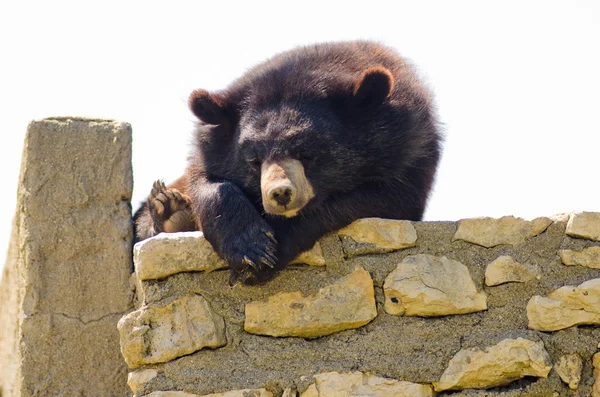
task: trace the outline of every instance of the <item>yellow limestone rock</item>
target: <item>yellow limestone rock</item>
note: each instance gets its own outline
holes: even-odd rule
[[[200,396],[200,395],[188,393],[181,391],[157,391],[149,394],[144,397],[273,397],[273,394],[262,387],[261,389],[248,389],[236,390],[220,393],[205,395]]]
[[[286,388],[283,393],[281,397],[297,397],[297,392],[295,388]]]
[[[529,328],[542,331],[554,331],[581,324],[600,324],[600,291],[600,278],[587,281],[578,286],[564,286],[552,292],[546,297],[536,295],[529,300],[527,307],[527,314],[529,322]]]
[[[488,286],[494,286],[509,282],[525,282],[530,281],[539,277],[539,271],[534,265],[522,264],[516,261],[511,256],[500,256],[488,265],[485,272],[485,284]]]
[[[594,384],[593,384],[591,397],[600,397],[600,353],[595,353],[592,358],[593,362],[593,372]]]
[[[223,318],[214,312],[205,298],[199,295],[186,295],[166,303],[145,306],[121,318],[118,324],[121,340],[121,351],[126,362],[130,368],[135,368],[143,365],[170,361],[175,358],[192,353],[205,347],[216,348],[226,344],[225,327]]]
[[[457,261],[431,255],[421,254],[406,257],[387,277],[384,284],[385,300],[384,310],[388,313],[394,315],[421,316],[438,316],[470,313],[487,309],[486,295],[482,292],[478,292],[466,266]]]
[[[552,222],[550,218],[542,217],[529,221],[511,216],[507,216],[500,218],[495,218],[485,217],[461,220],[454,236],[455,240],[462,240],[486,247],[493,247],[502,244],[509,244],[514,245],[522,243],[526,239],[537,235],[545,231]]]
[[[325,266],[326,264],[325,260],[320,243],[317,241],[313,247],[313,248],[300,254],[297,258],[292,261],[291,264],[299,264],[297,263],[306,264],[312,266]]]
[[[598,241],[600,241],[600,213],[596,212],[581,212],[572,215],[566,227],[566,234],[573,237],[582,238]]]
[[[158,372],[154,369],[149,369],[143,370],[128,373],[128,379],[127,383],[131,390],[136,393],[140,390],[143,385],[158,376]]]
[[[354,222],[348,226],[338,231],[338,235],[350,237],[357,243],[368,244],[374,246],[368,249],[358,248],[354,249],[344,246],[345,254],[354,255],[358,255],[364,253],[381,253],[415,246],[417,238],[416,230],[410,221],[385,219],[379,218],[363,218]]]
[[[600,268],[600,246],[592,246],[594,247],[589,247],[580,251],[572,250],[560,250],[559,252],[561,259],[562,263],[566,265],[576,265],[585,266],[591,268]]]
[[[525,376],[546,377],[552,368],[550,358],[541,341],[535,342],[522,338],[506,339],[495,345],[482,350],[478,348],[460,350],[450,361],[448,366],[442,375],[439,382],[433,382],[435,391],[473,389],[485,389],[498,386],[506,385]]]
[[[134,262],[136,274],[140,280],[146,280],[163,278],[180,272],[197,271],[210,271],[226,267],[226,263],[218,256],[210,244],[204,237],[203,232],[162,233],[138,243],[134,246]]]
[[[575,390],[577,389],[581,378],[581,374],[583,367],[583,363],[581,358],[578,354],[575,353],[571,354],[567,354],[560,357],[559,362],[555,365],[555,369],[558,374],[563,381],[568,385],[570,389]]]
[[[226,263],[220,258],[200,231],[192,232],[162,233],[138,243],[134,246],[134,264],[136,274],[139,280],[148,280],[164,278],[182,272],[203,271],[208,272],[228,267]],[[325,266],[325,261],[320,244],[318,241],[312,249],[299,255],[292,263],[302,263],[314,266]]]
[[[375,318],[377,314],[374,293],[373,281],[367,271],[359,267],[352,273],[340,279],[335,283],[320,290],[315,295],[304,297],[300,291],[288,293],[279,293],[261,301],[257,301],[246,304],[245,312],[246,316],[244,326],[245,331],[254,334],[274,336],[293,336],[311,338],[327,335],[344,330],[361,327]]]
[[[300,397],[433,397],[433,391],[431,386],[427,385],[383,378],[358,372],[346,373],[330,372],[328,373],[322,373],[314,376],[315,383],[311,384],[305,392],[300,393]]]

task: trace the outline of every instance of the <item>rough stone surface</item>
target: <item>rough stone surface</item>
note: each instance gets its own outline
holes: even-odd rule
[[[510,256],[503,255],[496,259],[487,266],[485,273],[485,284],[488,286],[494,286],[509,282],[525,282],[533,280],[539,277],[539,269],[534,266],[526,264],[522,264],[516,261]]]
[[[317,242],[314,247],[310,250],[302,253],[295,259],[290,264],[306,264],[312,266],[325,266],[326,262],[319,242]]]
[[[574,250],[560,250],[559,252],[562,263],[566,265],[576,265],[590,267],[588,268],[600,269],[600,246],[593,246],[584,249],[580,251]]]
[[[139,391],[143,385],[150,381],[158,376],[158,372],[154,369],[147,369],[145,370],[141,370],[129,373],[127,383],[131,390],[135,393]]]
[[[141,281],[140,286],[147,304],[162,302],[170,297],[188,294],[200,294],[210,301],[211,307],[225,319],[228,344],[216,350],[204,349],[168,362],[150,366],[160,372],[158,376],[145,384],[137,395],[142,396],[161,390],[183,390],[200,395],[229,390],[265,388],[277,396],[287,388],[304,392],[313,381],[312,374],[335,371],[343,373],[358,371],[387,378],[426,384],[439,380],[449,361],[460,349],[495,345],[506,338],[517,339],[541,340],[555,362],[563,355],[577,353],[585,360],[578,390],[572,392],[554,370],[545,378],[524,378],[507,386],[483,390],[474,389],[440,393],[440,397],[515,397],[586,396],[591,393],[593,383],[590,358],[598,349],[600,326],[573,327],[553,333],[529,330],[526,308],[529,299],[535,295],[545,295],[563,285],[576,285],[599,276],[599,270],[580,266],[563,266],[558,255],[560,249],[581,250],[598,243],[589,240],[572,238],[565,235],[565,222],[552,223],[545,232],[518,245],[503,245],[487,248],[453,238],[458,222],[413,222],[418,238],[416,246],[384,254],[345,257],[343,243],[337,234],[326,235],[320,242],[327,266],[291,266],[280,272],[273,280],[258,286],[235,285],[229,288],[227,271],[199,272],[183,272],[162,279]],[[354,271],[356,266],[364,267],[373,279],[378,316],[364,326],[313,339],[295,337],[277,338],[246,333],[243,326],[245,305],[250,302],[264,300],[279,293],[301,291],[304,296],[311,296]],[[385,279],[405,257],[420,254],[444,256],[466,265],[478,291],[485,288],[488,310],[461,315],[449,315],[441,317],[393,316],[384,312],[385,296],[383,289]],[[485,266],[503,254],[510,256],[520,263],[527,263],[540,269],[542,278],[525,283],[509,283],[494,287],[484,287]]]
[[[161,304],[152,304],[141,308],[123,317],[118,324],[121,337],[121,352],[130,368],[135,368],[147,364],[165,362],[196,351],[206,347],[211,348],[221,347],[227,343],[223,318],[214,312],[205,298],[200,295],[186,295]]]
[[[365,254],[383,253],[406,248],[416,245],[417,235],[415,229],[411,222],[407,221],[376,218],[364,218],[356,221],[350,225],[338,231],[338,235],[342,238],[344,253],[349,257]]]
[[[559,360],[555,365],[555,369],[558,374],[563,381],[568,385],[570,389],[575,390],[578,388],[581,377],[581,373],[583,368],[583,363],[581,357],[577,353],[571,354],[562,355]]]
[[[292,266],[281,272],[273,281],[259,286],[227,286],[228,271],[186,271],[155,279],[141,280],[131,276],[130,249],[129,191],[114,186],[127,186],[131,168],[121,174],[129,154],[107,155],[107,146],[121,151],[129,126],[101,120],[52,119],[32,124],[32,130],[47,129],[40,136],[28,137],[24,157],[31,161],[23,169],[11,245],[0,292],[0,393],[3,397],[30,396],[130,395],[125,383],[126,371],[117,348],[116,320],[129,306],[134,285],[145,307],[166,306],[178,297],[199,295],[209,300],[211,309],[225,320],[228,345],[216,350],[202,349],[166,362],[149,365],[133,374],[138,397],[163,390],[182,390],[199,395],[234,389],[244,394],[262,388],[277,396],[287,389],[287,397],[309,390],[316,372],[360,373],[426,384],[439,380],[451,358],[461,349],[493,345],[504,339],[542,340],[558,367],[545,378],[527,378],[502,387],[485,390],[470,389],[449,394],[458,397],[521,397],[598,395],[599,359],[594,356],[592,377],[590,358],[598,350],[600,327],[570,327],[554,332],[527,331],[526,303],[533,295],[545,295],[563,285],[574,285],[560,304],[567,318],[574,312],[594,311],[595,288],[580,290],[586,281],[600,277],[597,269],[584,266],[564,266],[558,256],[559,251],[590,252],[600,244],[589,237],[566,231],[568,218],[557,219],[535,238],[526,237],[516,244],[502,244],[489,248],[456,239],[457,222],[413,222],[419,237],[414,246],[394,251],[332,233],[320,242],[324,267]],[[433,318],[392,316],[382,312],[385,303],[384,280],[404,258],[420,254],[445,256],[466,265],[477,290],[483,289],[485,265],[503,255],[538,268],[542,277],[525,283],[486,288],[488,310],[464,315]],[[313,296],[352,273],[357,265],[367,270],[373,279],[375,300],[381,314],[364,326],[312,339],[296,337],[277,338],[244,332],[244,307],[248,302],[265,300],[280,293],[301,292],[303,296]],[[560,370],[578,367],[566,359],[572,354],[583,358],[578,389],[573,392],[561,379]],[[126,265],[121,268],[119,250],[123,249]],[[158,332],[171,326],[150,324]],[[36,155],[30,140],[43,149]],[[122,311],[120,296],[128,297]],[[590,300],[582,303],[578,291]],[[376,255],[357,255],[372,252]]]
[[[230,391],[222,393],[210,394],[201,397],[273,397],[273,394],[265,389],[261,388],[262,389],[250,389],[238,390]]]
[[[546,297],[537,295],[531,298],[527,306],[527,315],[529,322],[529,328],[542,331],[554,331],[570,327],[574,325],[587,324],[600,324],[600,284],[600,278],[587,281],[578,286],[564,286],[552,292]]]
[[[118,345],[117,320],[132,306],[132,292],[130,288],[132,229],[129,199],[132,191],[131,148],[131,129],[128,124],[106,120],[67,118],[51,118],[30,122],[25,140],[17,196],[17,207],[9,253],[0,290],[0,393],[3,397],[108,395],[113,396],[129,396],[126,368],[120,355]]]
[[[477,348],[460,350],[451,360],[439,381],[433,383],[435,391],[471,389],[486,389],[498,386],[506,385],[525,376],[540,377],[547,377],[552,367],[550,358],[542,342],[536,342],[522,338],[506,339],[495,345],[488,347],[483,350]]]
[[[18,214],[13,220],[11,235],[7,256],[0,285],[0,396],[4,394],[13,397],[20,396],[18,381],[21,369],[20,364],[21,359],[19,349],[18,336],[21,332],[20,327],[19,315],[22,302],[21,288],[25,283],[24,275],[19,270],[24,266],[19,257],[19,241]]]
[[[483,292],[478,292],[466,266],[457,261],[451,260],[445,257],[438,257],[430,255],[407,256],[386,279],[384,284],[385,298],[385,312],[394,315],[421,316],[438,316],[470,313],[487,309],[486,297]]]
[[[137,275],[140,280],[160,279],[180,272],[193,271],[210,271],[227,267],[226,263],[217,255],[210,244],[204,237],[202,232],[182,232],[180,233],[162,233],[136,244],[134,248],[134,262]]]
[[[294,388],[286,388],[283,393],[281,397],[297,397],[297,390]]]
[[[594,381],[592,389],[591,397],[600,397],[600,353],[595,353],[592,358],[593,370],[593,377]]]
[[[522,243],[528,238],[538,235],[547,229],[552,222],[551,219],[543,217],[529,221],[511,216],[507,216],[500,218],[494,218],[486,217],[460,220],[454,239],[463,240],[486,247],[492,247],[503,244],[517,245]]]
[[[306,391],[300,393],[300,397],[433,397],[433,390],[430,385],[426,385],[383,378],[358,372],[346,373],[330,372],[328,373],[322,373],[314,376],[315,383],[311,384]]]
[[[306,297],[299,291],[274,295],[263,301],[250,302],[246,305],[244,329],[249,333],[273,336],[295,336],[307,338],[312,338],[327,335],[347,329],[358,328],[370,322],[377,314],[374,295],[373,282],[368,272],[361,268],[339,280],[335,284],[323,288],[315,295]]]
[[[134,263],[137,276],[139,280],[161,279],[177,273],[196,271],[203,271],[208,272],[228,267],[227,265],[216,253],[201,231],[194,232],[162,233],[136,244],[134,248]],[[319,242],[312,249],[303,253],[291,263],[301,263],[316,266],[324,266],[325,262]]]
[[[250,389],[236,390],[220,393],[211,394],[200,396],[200,395],[188,393],[180,391],[159,391],[148,394],[146,397],[273,397],[273,394],[265,389],[261,388],[262,389]]]
[[[570,236],[598,241],[600,241],[600,213],[596,212],[581,212],[572,215],[569,220],[566,230],[566,234]]]
[[[560,214],[556,214],[549,216],[549,220],[550,219],[554,222],[558,223],[562,223],[566,226],[571,216],[571,213],[558,213]]]

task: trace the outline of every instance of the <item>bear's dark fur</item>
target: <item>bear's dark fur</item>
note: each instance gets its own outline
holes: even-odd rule
[[[189,99],[190,108],[199,119],[195,137],[195,145],[185,176],[169,188],[156,183],[148,203],[136,214],[137,237],[142,240],[159,232],[201,228],[209,242],[231,267],[233,280],[240,275],[245,282],[267,279],[273,272],[270,268],[281,269],[302,252],[310,249],[321,236],[363,217],[377,217],[418,221],[422,218],[440,155],[441,138],[430,94],[417,77],[411,66],[391,49],[372,42],[361,41],[322,44],[298,48],[281,54],[253,68],[224,91],[209,93],[203,90],[194,91]],[[164,223],[178,213],[181,220]]]

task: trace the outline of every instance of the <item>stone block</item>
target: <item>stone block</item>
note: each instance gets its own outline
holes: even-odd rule
[[[486,267],[485,276],[485,284],[488,286],[494,286],[509,282],[517,282],[521,283],[530,281],[540,277],[540,273],[538,268],[532,265],[526,264],[522,264],[514,260],[512,257],[503,255],[497,258]]]
[[[143,386],[145,384],[153,379],[158,376],[158,372],[154,369],[148,369],[144,370],[141,370],[128,373],[128,379],[127,383],[131,390],[136,394]]]
[[[363,218],[338,231],[338,235],[342,238],[344,253],[349,257],[365,254],[373,254],[389,252],[415,246],[417,238],[417,235],[414,227],[410,221],[385,219],[379,218]]]
[[[126,369],[118,351],[117,321],[132,306],[132,292],[130,287],[132,230],[130,203],[132,188],[131,149],[131,129],[128,124],[106,120],[70,118],[49,118],[31,122],[25,138],[11,243],[0,291],[2,306],[0,314],[0,387],[3,397],[107,395],[114,396],[129,396]]]
[[[585,324],[600,324],[600,308],[598,304],[600,301],[600,278],[587,281],[578,286],[564,286],[552,292],[546,297],[536,295],[529,300],[527,307],[527,315],[529,322],[529,328],[542,331],[555,331],[576,325]]]
[[[542,217],[529,221],[511,216],[507,216],[500,218],[494,218],[486,217],[461,220],[453,239],[462,240],[486,247],[492,247],[503,244],[517,245],[523,242],[528,238],[536,236],[546,230],[553,221],[549,218]]]
[[[385,301],[385,309],[387,313],[395,315],[420,316],[439,316],[470,313],[487,309],[486,296],[483,292],[478,292],[466,266],[457,261],[431,255],[422,254],[407,257],[389,274],[384,283]]]
[[[162,303],[145,306],[125,316],[119,321],[118,326],[121,337],[121,352],[130,368],[136,368],[143,365],[170,361],[178,357],[192,353],[203,348],[215,348],[223,346],[227,343],[224,321],[222,317],[214,312],[206,299],[199,295],[187,295]]]
[[[596,241],[600,241],[600,212],[581,212],[573,214],[570,218],[566,228],[566,234],[573,237],[587,239]]]
[[[569,266],[578,265],[596,269],[600,269],[600,246],[592,246],[579,251],[577,250],[560,250],[559,253],[562,263]]]
[[[181,391],[159,391],[148,394],[146,397],[273,397],[273,394],[265,389],[252,389],[234,390],[220,393],[216,393],[207,395],[199,395],[185,392]]]
[[[229,267],[226,263],[221,259],[200,231],[192,232],[162,233],[138,243],[134,246],[134,262],[136,274],[139,280],[146,280],[161,279],[178,273],[200,271],[208,272]],[[318,241],[312,249],[299,255],[292,263],[301,263],[316,266],[325,266],[325,259]]]
[[[313,248],[300,254],[297,258],[290,262],[290,264],[306,264],[312,266],[325,266],[326,262],[323,253],[320,242],[317,241],[313,247]]]
[[[377,316],[374,294],[373,282],[368,272],[361,268],[339,280],[334,284],[320,289],[318,293],[312,296],[304,297],[300,291],[289,293],[281,293],[270,297],[265,300],[251,302],[246,305],[244,329],[249,333],[273,336],[295,336],[309,338],[327,335],[347,329],[357,328],[366,324]]]
[[[493,387],[505,385],[527,376],[546,378],[552,367],[550,358],[541,341],[536,342],[522,338],[506,339],[495,345],[482,349],[476,348],[460,350],[451,360],[447,368],[442,375],[439,382],[433,384],[436,391],[472,389],[487,389]]]
[[[210,244],[204,237],[203,232],[197,231],[195,232],[162,233],[138,243],[134,246],[134,261],[137,277],[141,280],[160,279],[180,272],[197,271],[211,271],[227,267],[226,263],[218,256]]]
[[[593,377],[594,381],[592,389],[591,397],[600,397],[600,353],[595,353],[592,358],[593,370]]]
[[[568,385],[571,390],[576,390],[578,387],[580,382],[582,369],[583,369],[583,363],[581,357],[575,353],[570,354],[562,355],[559,360],[555,367],[556,372],[558,373],[562,381]]]
[[[300,397],[361,397],[365,396],[372,397],[434,397],[433,390],[431,385],[427,385],[384,378],[358,372],[346,373],[331,372],[327,373],[321,373],[314,376],[315,383],[311,384],[306,391],[300,393]]]

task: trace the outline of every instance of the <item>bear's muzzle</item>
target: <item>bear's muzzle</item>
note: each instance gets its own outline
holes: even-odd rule
[[[261,189],[263,206],[267,214],[279,215],[287,217],[294,217],[314,196],[313,189],[304,172],[304,168],[301,162],[295,159],[287,158],[279,160],[267,160],[261,166]]]

